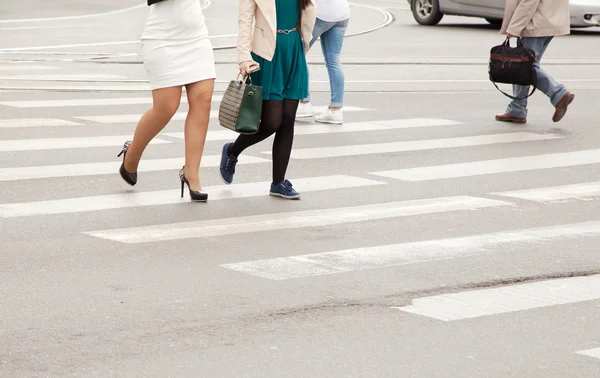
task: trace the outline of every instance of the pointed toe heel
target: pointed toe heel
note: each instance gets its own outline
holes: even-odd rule
[[[182,167],[181,171],[180,169],[179,175],[181,183],[181,198],[183,198],[184,194],[185,185],[187,185],[191,200],[191,201],[196,202],[207,202],[208,198],[208,194],[203,192],[198,191],[194,191],[190,189],[188,180],[185,176],[184,171],[184,167]]]
[[[119,172],[122,179],[127,183],[132,186],[134,186],[137,182],[137,172],[133,173],[128,172],[124,167],[124,163],[127,151],[131,143],[131,141],[127,141],[126,143],[125,141],[122,151],[116,156],[119,157],[123,154],[123,161],[120,167]]]

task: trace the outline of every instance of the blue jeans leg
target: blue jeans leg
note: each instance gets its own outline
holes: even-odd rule
[[[332,27],[332,23],[328,23],[317,18],[314,26],[313,31],[312,39],[309,44],[309,48],[311,48],[319,37],[326,31],[330,28]],[[309,102],[310,100],[310,89],[309,91],[309,96],[301,101],[305,102]],[[308,61],[307,63],[307,72],[308,70]],[[309,90],[310,88],[310,80],[309,82]],[[310,79],[310,72],[309,74],[309,81]]]
[[[335,108],[343,108],[345,81],[344,74],[341,63],[341,52],[346,31],[348,26],[349,20],[344,20],[337,23],[331,28],[321,35],[321,45],[327,68],[329,77],[331,96],[330,107]]]
[[[553,105],[556,106],[560,100],[567,92],[566,88],[561,84],[557,82],[547,73],[540,67],[542,57],[553,37],[522,37],[521,39],[524,46],[533,50],[536,54],[536,61],[535,66],[537,75],[538,89],[549,97]],[[521,100],[513,100],[507,107],[506,113],[512,116],[523,117],[527,117],[527,99]],[[513,92],[515,97],[523,97],[529,94],[530,90],[530,86],[513,85]]]
[[[344,38],[350,20],[345,20],[338,22],[326,22],[317,18],[313,32],[313,37],[310,46],[314,44],[319,37],[321,40],[321,45],[327,68],[330,81],[331,99],[330,107],[342,107],[344,95],[344,74],[342,69],[340,56]],[[302,101],[309,101],[309,97]]]

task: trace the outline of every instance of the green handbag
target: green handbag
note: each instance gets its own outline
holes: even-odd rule
[[[260,122],[262,109],[263,89],[261,86],[253,85],[250,76],[244,76],[243,80],[239,80],[240,74],[236,80],[232,80],[229,84],[223,96],[219,109],[219,122],[221,126],[241,134],[251,135],[258,133]],[[245,83],[248,78],[251,84]]]

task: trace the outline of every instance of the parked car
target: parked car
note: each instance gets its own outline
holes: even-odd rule
[[[408,0],[414,17],[417,22],[422,25],[435,25],[439,23],[444,15],[449,15],[479,17],[484,18],[490,23],[499,26],[502,22],[505,4],[505,0]],[[600,0],[570,0],[571,27],[575,28],[600,26]]]

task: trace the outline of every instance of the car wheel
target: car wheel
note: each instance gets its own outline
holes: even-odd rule
[[[503,21],[502,19],[496,19],[486,18],[486,20],[489,24],[494,25],[501,25]]]
[[[439,23],[443,17],[443,15],[439,9],[439,4],[438,0],[412,0],[411,7],[413,16],[418,23],[422,25],[435,25]]]

